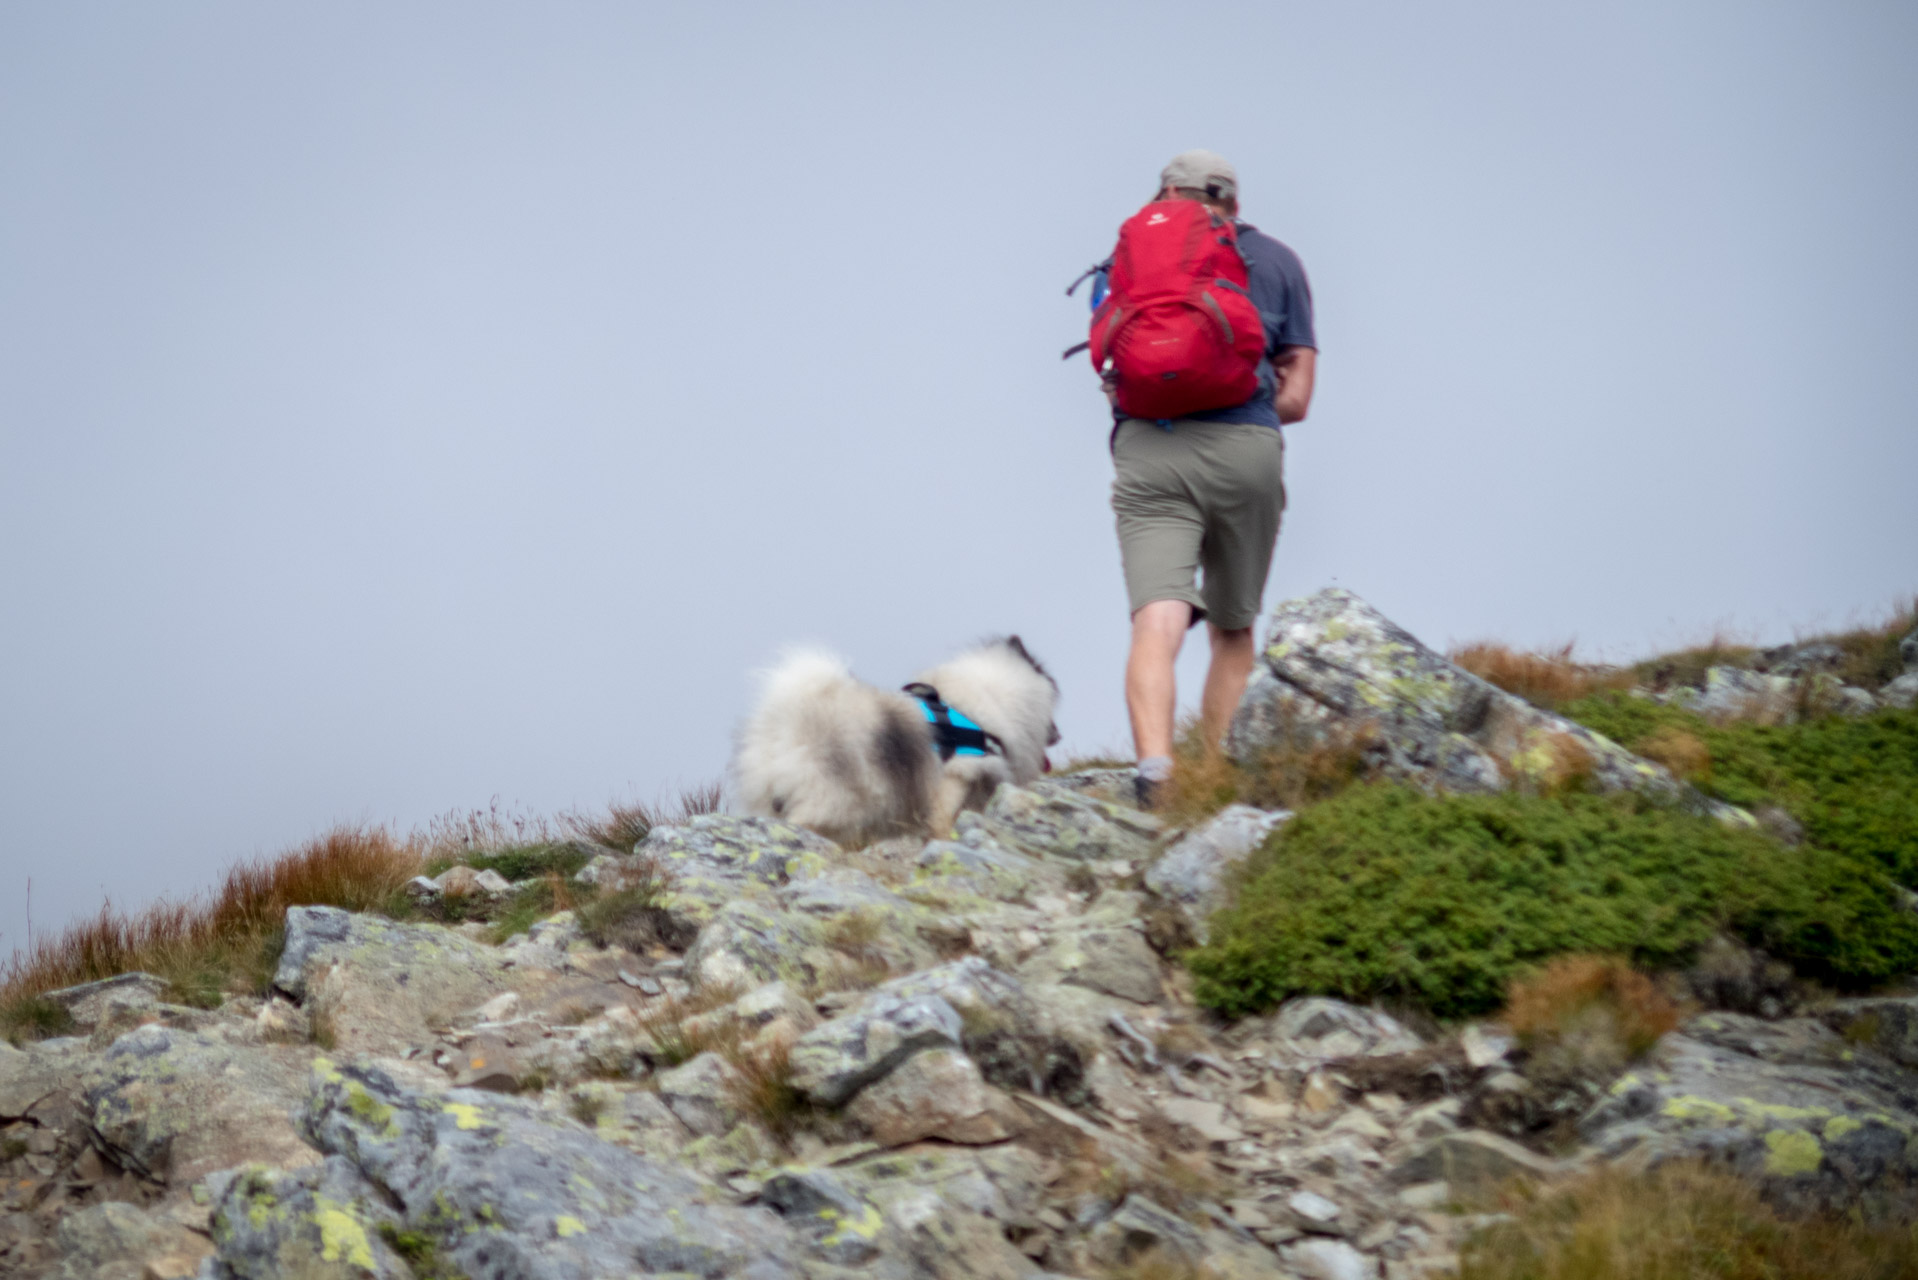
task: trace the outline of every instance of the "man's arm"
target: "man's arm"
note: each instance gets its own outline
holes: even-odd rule
[[[1306,418],[1314,387],[1317,351],[1310,346],[1287,346],[1279,349],[1273,360],[1273,367],[1279,381],[1275,404],[1281,424],[1296,423]]]

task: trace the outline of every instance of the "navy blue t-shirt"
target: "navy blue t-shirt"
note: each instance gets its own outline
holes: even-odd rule
[[[1265,351],[1258,368],[1258,390],[1242,405],[1190,414],[1190,420],[1265,425],[1277,428],[1281,425],[1274,400],[1278,381],[1271,361],[1281,347],[1294,346],[1317,348],[1310,289],[1302,262],[1292,249],[1245,222],[1235,221],[1239,245],[1248,265],[1249,295],[1262,316],[1266,342]],[[1115,420],[1129,416],[1115,410]]]

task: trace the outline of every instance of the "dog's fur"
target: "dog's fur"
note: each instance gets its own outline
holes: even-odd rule
[[[902,834],[948,835],[960,810],[982,808],[1002,782],[1030,783],[1045,769],[1045,749],[1059,739],[1052,720],[1058,686],[1014,636],[984,643],[915,678],[999,740],[1005,755],[938,757],[931,728],[918,701],[904,692],[879,689],[856,679],[838,657],[818,651],[796,651],[764,675],[760,700],[740,732],[733,768],[737,798],[747,813],[784,818],[851,848]]]

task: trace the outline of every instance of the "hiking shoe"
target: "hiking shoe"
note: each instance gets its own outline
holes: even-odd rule
[[[1140,810],[1149,812],[1158,808],[1164,798],[1166,786],[1165,782],[1151,779],[1136,773],[1132,782],[1136,805]]]

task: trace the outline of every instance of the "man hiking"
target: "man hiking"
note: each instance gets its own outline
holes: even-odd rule
[[[1206,743],[1219,744],[1242,695],[1256,658],[1254,629],[1285,503],[1281,425],[1304,420],[1313,391],[1317,353],[1310,288],[1297,254],[1239,219],[1234,167],[1215,153],[1194,149],[1167,164],[1155,200],[1125,225],[1110,268],[1111,289],[1094,318],[1091,348],[1115,411],[1113,501],[1132,622],[1125,691],[1136,750],[1138,800],[1151,808],[1171,775],[1176,698],[1174,664],[1188,628],[1204,618],[1212,653],[1200,709]]]

